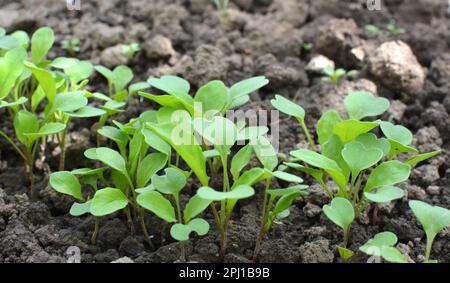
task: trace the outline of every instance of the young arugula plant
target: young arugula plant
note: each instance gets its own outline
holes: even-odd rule
[[[347,246],[349,225],[361,213],[366,209],[370,202],[377,203],[386,203],[403,197],[404,191],[394,185],[408,180],[411,170],[411,166],[439,154],[440,150],[412,157],[404,162],[393,159],[401,153],[419,153],[416,149],[410,146],[413,136],[407,128],[379,120],[373,121],[363,121],[364,118],[380,116],[389,108],[389,101],[367,92],[353,92],[346,97],[344,103],[349,119],[345,120],[334,110],[324,113],[317,125],[317,136],[319,141],[321,152],[318,151],[313,139],[304,125],[305,113],[301,107],[279,96],[272,101],[272,105],[281,112],[294,117],[300,122],[310,144],[310,150],[302,149],[290,152],[294,158],[291,162],[287,162],[286,165],[310,175],[314,179],[323,187],[332,200],[338,199],[329,206],[324,206],[324,212],[330,219],[344,230],[344,250]],[[332,191],[326,183],[329,176],[339,188],[337,192]],[[379,138],[371,131],[379,128],[386,138]],[[344,223],[341,219],[343,215],[348,217]],[[354,211],[354,215],[349,214],[350,208]]]
[[[131,60],[135,57],[136,53],[138,53],[141,49],[140,50],[140,45],[137,43],[133,43],[126,45],[127,44],[122,45],[122,52],[126,55],[129,60]]]
[[[386,261],[392,263],[408,263],[407,259],[398,249],[394,247],[397,244],[398,240],[397,236],[391,232],[382,232],[375,235],[374,238],[369,240],[369,241],[359,248],[360,251],[368,255],[382,258]]]
[[[136,198],[139,205],[152,212],[160,218],[169,223],[175,223],[171,228],[170,233],[173,238],[180,242],[180,260],[185,263],[186,259],[185,241],[189,240],[190,234],[195,231],[199,236],[207,235],[209,228],[209,223],[203,219],[196,217],[206,209],[210,205],[211,201],[202,199],[197,195],[193,196],[186,205],[182,213],[180,202],[180,194],[182,190],[186,185],[187,177],[181,170],[173,168],[167,168],[163,176],[154,175],[151,179],[151,187],[144,189],[142,193]],[[170,200],[173,199],[175,203],[175,208]],[[171,197],[169,200],[163,194]]]
[[[434,239],[442,230],[450,225],[450,210],[441,207],[435,206],[430,205],[426,203],[419,201],[413,200],[409,202],[409,205],[418,220],[421,224],[425,232],[427,240],[426,247],[426,252],[424,262],[427,263],[433,263],[438,261],[430,260],[430,256]]]
[[[109,70],[108,68],[98,65],[100,66],[95,66],[95,70],[107,79],[108,85],[108,96],[101,93],[90,93],[90,96],[97,99],[106,102],[100,108],[106,111],[106,113],[100,117],[97,127],[99,129],[105,125],[108,119],[119,113],[123,112],[129,98],[140,91],[147,89],[150,85],[146,82],[143,82],[132,84],[127,88],[134,76],[132,70],[128,67],[124,65],[118,66],[113,70]],[[98,134],[97,139],[97,146],[100,146],[100,137]]]
[[[368,33],[372,34],[376,34],[380,32],[380,29],[376,26],[372,24],[367,24],[366,26],[365,24],[365,29]]]
[[[96,179],[90,178],[88,184],[92,186],[95,192],[89,205],[82,196],[79,184],[75,182],[73,175],[86,175],[88,171],[98,173],[93,169],[80,169],[70,172],[56,172],[51,175],[50,183],[55,190],[64,194],[70,195],[77,199],[85,202],[81,204],[75,204],[75,211],[79,211],[80,206],[93,215],[99,217],[111,214],[122,209],[126,215],[130,230],[134,233],[132,214],[138,218],[143,234],[151,247],[152,244],[145,225],[144,210],[137,202],[137,192],[148,188],[150,181],[155,174],[166,166],[168,156],[163,153],[148,153],[149,148],[142,133],[143,125],[140,117],[128,125],[121,125],[121,128],[106,126],[99,130],[99,134],[115,142],[119,151],[104,147],[88,149],[84,155],[89,159],[99,161],[105,166],[101,169],[97,169],[102,173],[106,170],[110,171],[113,186],[101,175],[96,175]],[[97,180],[101,182],[106,188],[98,189]],[[98,230],[97,222],[94,236]]]
[[[229,3],[231,1],[227,0],[213,0],[214,3],[219,13],[220,18],[222,25],[226,27],[228,26],[230,21],[228,9]]]
[[[406,32],[406,29],[402,28],[396,26],[395,23],[391,23],[386,26],[389,35],[392,36],[397,36]]]
[[[74,37],[68,40],[62,40],[61,43],[61,48],[66,51],[67,51],[70,56],[75,56],[81,50],[79,44],[80,46],[80,39],[76,37]]]
[[[358,72],[354,70],[350,71],[346,71],[345,69],[340,68],[336,69],[332,67],[325,67],[323,71],[325,73],[326,77],[321,78],[325,81],[330,82],[333,86],[337,86],[340,81],[345,77],[351,77],[353,76]]]

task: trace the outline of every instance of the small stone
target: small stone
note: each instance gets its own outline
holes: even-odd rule
[[[335,67],[335,63],[331,60],[325,56],[321,55],[317,55],[312,58],[309,62],[306,67],[306,71],[311,72],[309,73],[323,74],[323,70],[328,67],[334,69]]]
[[[303,212],[305,213],[307,217],[311,218],[315,217],[321,213],[322,211],[322,209],[318,206],[314,204],[310,203],[307,203],[305,207],[303,208]]]
[[[423,90],[425,79],[425,72],[410,48],[407,44],[401,41],[390,41],[384,43],[375,50],[373,55],[369,57],[369,70],[378,80],[382,82],[385,86],[412,96],[413,97],[405,97],[405,99],[413,98]]]
[[[134,262],[131,258],[127,257],[122,257],[116,260],[111,262],[112,263],[134,263]]]
[[[102,51],[100,56],[102,64],[109,68],[111,68],[115,67],[119,65],[124,65],[128,64],[129,60],[127,56],[123,51],[122,45],[115,45],[117,46],[109,47]]]
[[[170,39],[161,35],[156,35],[156,36],[149,40],[145,42],[142,46],[143,50],[145,50],[146,53],[148,58],[153,59],[166,59],[170,58],[175,55],[175,51],[173,48],[172,43]]]
[[[441,193],[441,188],[438,186],[428,186],[426,190],[428,194],[433,195],[440,195]]]

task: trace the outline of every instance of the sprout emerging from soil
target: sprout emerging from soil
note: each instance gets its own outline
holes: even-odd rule
[[[344,69],[340,68],[336,69],[331,67],[325,67],[323,71],[326,76],[326,77],[321,78],[325,81],[330,82],[333,86],[337,86],[341,80],[345,77],[352,77],[356,75],[357,75],[357,71],[353,70],[349,71],[347,71]]]
[[[122,46],[122,52],[126,55],[129,60],[131,60],[135,57],[136,53],[138,53],[141,49],[140,50],[140,45],[137,43],[131,43],[133,44],[123,45]]]
[[[75,56],[76,53],[80,52],[80,39],[76,37],[74,37],[68,40],[62,40],[61,43],[61,48],[67,51],[70,56]]]

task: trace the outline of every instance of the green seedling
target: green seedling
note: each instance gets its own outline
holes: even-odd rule
[[[302,47],[303,47],[304,50],[308,52],[312,50],[314,47],[313,43],[304,43]]]
[[[133,43],[129,44],[126,44],[122,45],[122,52],[126,55],[129,60],[131,60],[135,57],[136,53],[138,53],[141,49],[140,50],[140,45],[137,43]]]
[[[186,261],[185,241],[189,240],[190,234],[194,232],[201,236],[206,235],[209,230],[209,223],[203,219],[196,217],[206,209],[207,209],[211,202],[210,200],[205,200],[196,195],[189,200],[182,213],[180,202],[180,196],[181,190],[185,187],[187,179],[185,174],[181,170],[173,168],[167,168],[163,176],[154,175],[151,180],[151,188],[145,191],[137,197],[137,203],[141,206],[150,211],[168,223],[175,223],[171,228],[170,233],[173,238],[180,242],[181,261]],[[170,199],[174,199],[175,207],[172,203]],[[169,200],[162,195],[170,196]]]
[[[359,248],[360,251],[368,255],[382,258],[386,261],[392,263],[408,263],[407,259],[398,249],[394,247],[397,243],[398,239],[394,233],[390,232],[382,232],[377,234],[376,234],[374,238],[369,240],[369,241]]]
[[[108,119],[124,111],[124,109],[129,98],[140,91],[149,88],[149,84],[145,82],[141,82],[129,85],[133,79],[134,75],[131,69],[124,65],[116,67],[113,71],[103,66],[95,66],[95,70],[104,77],[105,77],[108,83],[108,96],[101,93],[91,93],[90,96],[104,102],[104,106],[99,107],[107,112],[100,117],[97,127],[99,129],[105,125]],[[97,146],[100,146],[100,137],[98,134],[97,139]]]
[[[61,43],[61,48],[66,51],[67,51],[70,56],[74,56],[78,53],[80,52],[80,39],[76,37],[74,37],[68,40],[62,40]]]
[[[421,224],[425,232],[427,240],[426,247],[426,252],[424,261],[427,263],[432,262],[438,262],[434,260],[430,260],[430,256],[434,239],[443,229],[449,226],[450,222],[450,210],[441,207],[435,206],[430,205],[426,203],[419,201],[413,200],[409,202],[409,205],[415,215]]]
[[[355,217],[364,211],[370,203],[385,203],[404,197],[404,191],[394,185],[405,181],[409,178],[412,166],[440,153],[440,151],[417,155],[404,162],[394,159],[403,153],[418,153],[417,149],[411,147],[413,134],[404,127],[379,120],[373,121],[364,121],[363,119],[379,116],[389,108],[389,101],[384,98],[376,97],[372,94],[367,92],[352,92],[345,98],[344,103],[349,119],[345,120],[334,110],[324,113],[317,125],[317,136],[321,149],[320,153],[304,124],[304,110],[297,105],[278,96],[271,104],[280,111],[297,119],[301,125],[310,144],[310,150],[302,149],[290,152],[293,157],[286,165],[309,175],[321,185],[332,200],[336,198],[347,199],[345,207],[350,203],[353,208]],[[338,188],[337,192],[332,191],[327,184],[328,177],[332,179]],[[347,214],[343,204],[334,208],[338,213]],[[385,137],[379,138],[371,131],[379,128]],[[344,249],[347,245],[348,237],[345,228],[341,226],[344,230]]]
[[[388,33],[391,36],[397,36],[405,33],[406,31],[406,29],[398,27],[393,23],[391,23],[386,26]]]
[[[166,154],[158,152],[149,153],[149,147],[142,132],[144,126],[140,118],[133,121],[130,125],[125,125],[121,128],[106,126],[99,130],[99,134],[109,139],[115,143],[119,151],[104,147],[88,149],[84,155],[89,159],[98,161],[104,165],[103,171],[108,170],[112,180],[113,186],[99,174],[97,179],[90,179],[90,183],[94,189],[94,193],[90,206],[86,204],[76,204],[76,206],[89,207],[89,213],[97,217],[105,216],[121,210],[125,212],[130,229],[134,232],[132,215],[138,218],[143,233],[150,246],[153,246],[149,236],[145,225],[144,212],[144,208],[140,207],[137,201],[137,192],[150,186],[150,181],[155,174],[166,166],[168,158]],[[64,194],[70,195],[79,200],[85,201],[81,193],[79,184],[75,182],[75,178],[68,175],[76,175],[93,169],[80,169],[74,172],[57,172],[52,174],[50,183],[55,190]],[[102,185],[107,188],[98,189],[96,181],[101,181]],[[68,179],[70,178],[73,182],[67,182],[61,179],[61,175]],[[93,235],[97,235],[98,225],[96,225],[96,229]]]
[[[213,0],[214,3],[219,13],[220,19],[223,26],[228,27],[230,23],[230,15],[228,10],[229,2],[231,1],[227,0]]]
[[[327,205],[323,206],[323,211],[328,218],[334,223],[343,229],[344,235],[344,248],[346,248],[348,243],[348,238],[350,230],[350,224],[354,221],[355,217],[355,212],[352,204],[348,199],[337,197],[332,200],[331,205]]]
[[[353,70],[351,71],[347,71],[344,69],[340,68],[336,69],[332,67],[325,67],[323,71],[326,76],[322,78],[325,81],[330,82],[333,86],[337,86],[341,80],[345,77],[352,77],[356,75],[358,71]]]
[[[367,24],[366,26],[365,24],[365,29],[368,33],[372,34],[376,34],[380,32],[380,29],[376,26],[371,24]]]

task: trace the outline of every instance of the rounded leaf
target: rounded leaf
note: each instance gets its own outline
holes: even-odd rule
[[[202,199],[214,201],[219,201],[233,199],[244,199],[253,196],[255,192],[254,191],[252,187],[246,185],[242,185],[237,187],[231,191],[227,192],[219,192],[209,187],[201,187],[198,191],[197,193]]]
[[[117,211],[125,208],[128,204],[128,199],[121,190],[113,188],[106,188],[96,192],[91,204],[91,213],[95,216],[103,216],[111,214]]]
[[[344,198],[338,198],[340,197],[332,199],[331,206],[327,205],[323,206],[323,210],[326,216],[334,223],[340,227],[346,231],[355,218],[355,214],[353,206],[350,201]]]
[[[345,98],[344,103],[348,114],[350,119],[360,120],[367,117],[371,117],[380,115],[387,111],[390,105],[389,100],[385,98],[381,97],[375,97],[372,93],[364,91],[357,91],[351,93]]]
[[[296,104],[280,95],[275,95],[275,99],[271,100],[271,103],[274,108],[287,115],[295,117],[299,119],[304,120],[305,116],[305,111],[301,106]]]
[[[175,214],[175,210],[170,201],[165,198],[159,192],[155,191],[148,191],[150,192],[145,192],[141,194],[137,197],[137,203],[142,207],[152,212],[160,218],[170,223],[177,221]]]
[[[391,201],[394,200],[402,198],[405,194],[403,190],[397,187],[393,186],[383,186],[379,188],[377,188],[375,193],[370,193],[366,192],[364,193],[367,199],[373,202],[378,203],[386,203]]]
[[[81,189],[81,185],[77,177],[76,177],[70,172],[63,171],[61,172],[55,172],[50,175],[50,179],[49,181],[52,188],[59,192],[64,194],[69,195],[79,200],[83,200],[82,192]]]

